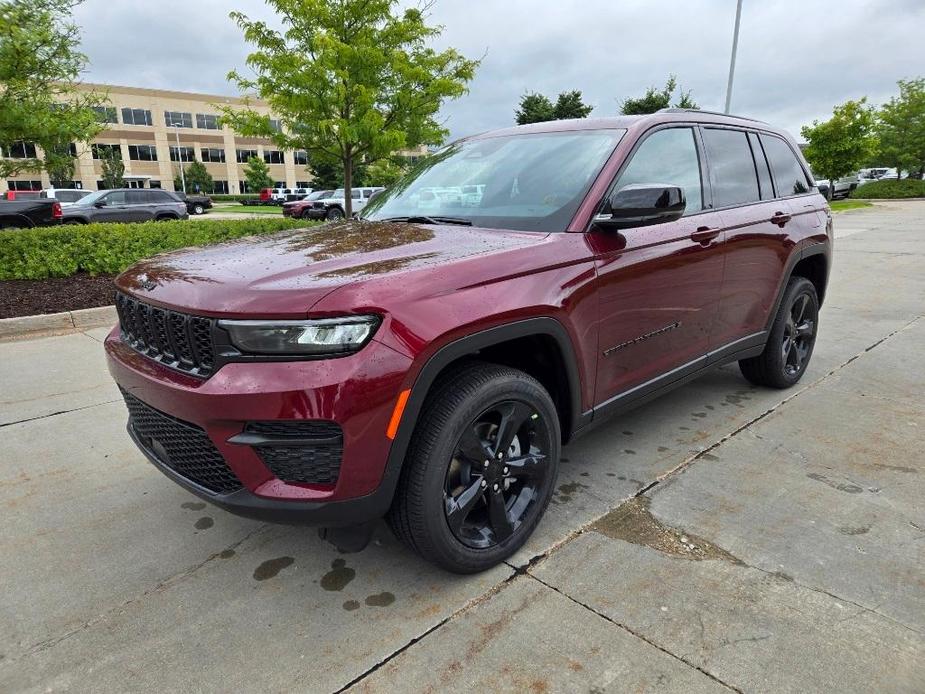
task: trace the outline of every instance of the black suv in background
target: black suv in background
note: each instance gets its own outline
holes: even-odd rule
[[[156,221],[188,218],[187,204],[170,191],[158,189],[135,189],[128,188],[98,191],[90,194],[64,209],[63,222],[74,224],[97,222],[131,222]]]

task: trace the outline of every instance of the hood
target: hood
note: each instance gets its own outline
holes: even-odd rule
[[[138,263],[115,279],[117,286],[144,301],[201,315],[243,317],[257,313],[269,317],[300,317],[327,294],[345,285],[431,266],[440,266],[472,256],[496,253],[536,243],[542,237],[532,233],[459,226],[364,222],[352,221],[241,239],[204,248],[188,249],[159,255]]]

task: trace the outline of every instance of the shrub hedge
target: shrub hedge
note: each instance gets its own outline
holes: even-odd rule
[[[200,246],[251,235],[269,233],[280,230],[310,226],[313,222],[279,218],[232,220],[183,220],[137,223],[98,223],[0,231],[0,280],[67,277],[79,272],[86,272],[92,275],[118,273],[137,261],[161,252],[192,246]]]
[[[873,181],[858,187],[851,193],[850,198],[871,199],[893,199],[925,197],[925,180],[915,179],[892,179],[886,180]]]

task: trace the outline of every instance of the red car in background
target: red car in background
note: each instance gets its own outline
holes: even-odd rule
[[[309,194],[303,199],[284,203],[282,207],[283,216],[295,218],[307,218],[305,211],[313,208],[315,201],[328,197],[334,191],[330,190],[316,190]]]
[[[162,255],[140,263],[117,278],[119,323],[105,341],[109,367],[128,405],[130,435],[153,464],[187,490],[234,513],[274,521],[320,525],[344,549],[362,546],[374,521],[385,516],[396,535],[420,555],[454,572],[476,572],[497,564],[520,548],[540,521],[555,488],[561,446],[572,438],[717,366],[738,360],[743,376],[753,383],[784,389],[799,381],[811,357],[831,263],[832,216],[791,136],[762,122],[700,111],[670,109],[653,115],[545,122],[461,139],[433,155],[363,209],[360,219]]]

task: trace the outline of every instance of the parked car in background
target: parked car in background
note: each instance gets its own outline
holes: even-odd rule
[[[49,188],[41,191],[41,197],[58,200],[62,207],[66,207],[88,195],[93,191],[82,189],[69,189]]]
[[[651,115],[547,122],[495,131],[456,142],[370,202],[361,219],[182,251],[137,264],[116,279],[119,323],[104,341],[109,368],[127,404],[129,434],[151,462],[176,484],[226,510],[262,520],[320,525],[343,550],[362,547],[383,515],[406,546],[446,569],[466,574],[488,569],[516,553],[537,526],[556,490],[560,451],[577,434],[723,364],[738,362],[743,377],[755,385],[788,389],[799,382],[811,359],[831,265],[833,217],[792,137],[760,121],[694,110],[671,109]],[[420,193],[476,185],[479,201],[466,206],[454,192],[436,207]],[[679,408],[649,413],[661,419]],[[365,200],[374,188],[359,188]]]
[[[207,195],[188,194],[181,191],[175,191],[174,193],[179,199],[185,203],[189,214],[200,215],[205,214],[206,210],[213,208],[213,200]]]
[[[309,188],[293,188],[287,196],[287,201],[297,201],[303,199],[312,193],[313,189]]]
[[[63,212],[63,223],[84,224],[94,222],[130,222],[161,221],[175,219],[188,219],[187,205],[172,192],[160,189],[142,189],[128,188],[97,191],[68,206]]]
[[[61,203],[53,199],[45,199],[35,195],[32,199],[27,198],[15,200],[0,200],[0,229],[23,228],[28,228],[40,226],[51,226],[61,223],[63,212]]]
[[[274,189],[270,188],[262,188],[256,198],[244,198],[240,200],[241,204],[247,206],[252,206],[271,205],[275,204],[273,197],[273,193]]]
[[[315,201],[328,197],[335,191],[332,190],[320,190],[312,192],[300,200],[284,203],[282,209],[283,217],[302,218],[305,211],[311,209]]]
[[[273,188],[271,195],[271,200],[276,204],[282,204],[287,201],[294,191],[289,188]]]
[[[311,208],[305,208],[302,215],[304,218],[333,220],[345,218],[345,207],[344,188],[334,190],[329,196],[314,201]],[[376,187],[361,187],[352,189],[352,212],[358,212],[363,209],[372,196],[385,188],[377,185]]]
[[[854,190],[858,187],[860,180],[857,174],[853,174],[834,181],[834,189],[831,196],[832,198],[841,197],[846,197]],[[814,182],[819,189],[820,193],[828,197],[827,192],[831,183],[828,179],[818,178],[814,176]]]

